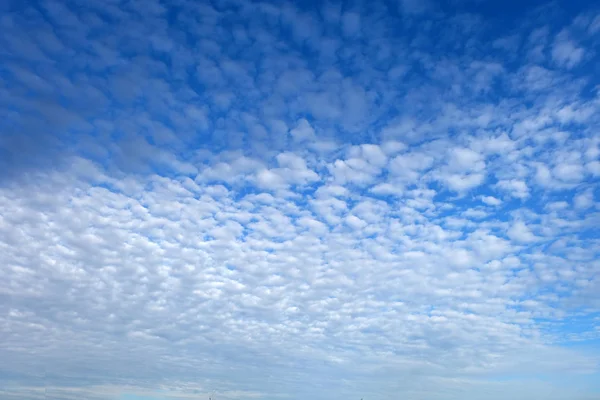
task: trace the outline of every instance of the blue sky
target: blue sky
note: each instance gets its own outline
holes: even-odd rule
[[[178,399],[399,399],[442,400],[499,399],[600,400],[600,189],[600,9],[592,2],[513,2],[409,0],[328,2],[104,0],[42,1],[0,1],[0,393],[3,399],[173,400]]]

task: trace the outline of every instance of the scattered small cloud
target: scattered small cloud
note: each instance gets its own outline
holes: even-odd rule
[[[347,4],[252,3],[236,0],[209,2],[118,1],[88,0],[84,3],[42,0],[2,9],[0,115],[0,328],[0,397],[10,399],[112,399],[121,397],[212,398],[415,398],[568,399],[592,397],[600,360],[587,341],[598,339],[598,178],[600,174],[600,104],[594,92],[598,15],[589,9],[557,14],[552,5],[533,12],[462,0],[444,4],[412,0]],[[548,382],[534,380],[542,372]]]

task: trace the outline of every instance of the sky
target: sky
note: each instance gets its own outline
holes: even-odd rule
[[[600,7],[593,1],[355,0],[348,1],[152,0],[2,0],[0,4],[0,398],[12,400],[106,400],[247,399],[564,400],[599,400],[600,390]]]

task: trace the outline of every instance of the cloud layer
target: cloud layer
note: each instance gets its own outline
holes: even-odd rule
[[[306,4],[230,1],[86,1],[31,1],[2,6],[0,46],[0,113],[0,367],[1,397],[11,399],[156,399],[254,398],[475,399],[597,399],[599,395],[600,284],[599,207],[600,150],[597,43],[600,39],[599,10],[562,8],[554,3],[525,13],[514,9],[508,25],[491,6],[456,1],[453,5],[413,1]]]

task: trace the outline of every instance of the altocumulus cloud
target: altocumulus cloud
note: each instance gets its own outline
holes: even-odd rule
[[[598,181],[600,177],[599,10],[555,2],[524,10],[503,3],[414,1],[293,2],[150,0],[3,1],[0,7],[0,395],[4,399],[206,399],[214,390],[218,399],[312,399],[522,399],[587,400],[600,398],[600,290]]]

